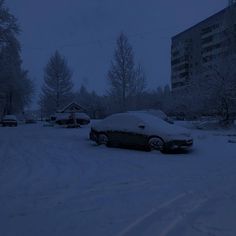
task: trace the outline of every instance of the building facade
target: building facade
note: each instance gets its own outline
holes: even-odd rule
[[[171,83],[173,92],[181,91],[189,86],[189,84],[195,81],[200,77],[209,77],[212,72],[213,74],[213,68],[221,63],[224,58],[232,51],[229,47],[229,28],[235,30],[236,30],[235,10],[236,8],[235,1],[230,0],[230,5],[226,8],[183,32],[180,33],[172,37],[171,56]]]

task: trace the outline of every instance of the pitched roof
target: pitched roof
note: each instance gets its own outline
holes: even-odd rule
[[[79,112],[85,112],[85,109],[81,107],[81,106],[74,102],[71,103],[65,107],[65,108],[58,112],[63,113],[69,113],[74,112],[72,113]]]

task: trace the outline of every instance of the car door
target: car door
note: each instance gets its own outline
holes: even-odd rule
[[[144,134],[145,124],[142,123],[136,118],[131,115],[130,116],[126,116],[125,119],[122,120],[123,125],[123,129],[117,134],[119,137],[120,143],[124,146],[140,147],[144,146],[145,142],[145,136]]]
[[[123,119],[121,115],[117,115],[109,117],[105,120],[104,132],[108,135],[109,142],[113,145],[121,145],[124,137],[124,133],[125,127],[123,126],[124,122],[124,117]]]

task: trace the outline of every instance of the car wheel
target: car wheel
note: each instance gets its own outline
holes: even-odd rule
[[[98,137],[98,142],[96,142],[100,145],[108,145],[108,139],[107,135],[102,133],[103,134],[99,134]]]
[[[165,144],[163,140],[162,139],[157,137],[152,137],[154,138],[150,138],[148,144],[149,150],[154,150],[163,151],[164,149]]]

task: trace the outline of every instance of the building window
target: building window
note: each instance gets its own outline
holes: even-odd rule
[[[172,84],[172,88],[175,88],[182,87],[186,84],[183,82],[177,82]]]
[[[210,36],[201,40],[203,41],[201,43],[203,44],[207,44],[213,42],[214,37],[212,36]]]
[[[206,47],[202,50],[202,54],[206,53],[211,52],[214,50],[218,49],[222,47],[222,45],[223,44],[220,43],[216,44]]]
[[[211,32],[220,27],[220,25],[218,24],[214,24],[214,25],[204,28],[201,30],[201,34],[202,36]]]

